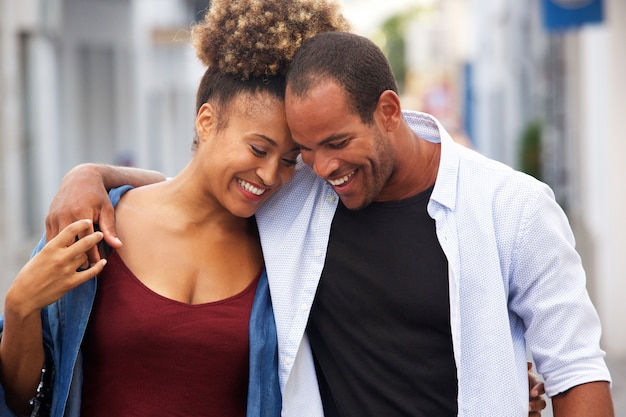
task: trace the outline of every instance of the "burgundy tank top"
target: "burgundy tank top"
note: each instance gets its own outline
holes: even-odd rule
[[[82,347],[84,376],[81,415],[93,417],[130,416],[246,416],[249,357],[249,319],[258,279],[242,292],[224,300],[204,304],[192,305],[172,300],[153,292],[134,276],[114,250],[108,258],[108,264],[98,279],[98,290]]]

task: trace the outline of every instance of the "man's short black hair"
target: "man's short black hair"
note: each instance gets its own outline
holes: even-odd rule
[[[327,32],[319,34],[304,42],[294,57],[287,76],[287,85],[291,93],[298,97],[306,97],[307,93],[321,81],[333,80],[339,84],[346,92],[354,112],[359,115],[363,122],[369,124],[373,123],[373,114],[376,108],[380,95],[386,90],[399,91],[389,63],[382,50],[370,40],[362,36],[345,32]]]

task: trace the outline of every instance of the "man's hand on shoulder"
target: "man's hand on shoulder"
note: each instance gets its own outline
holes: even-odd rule
[[[48,242],[56,236],[68,225],[80,219],[89,219],[99,226],[104,235],[105,240],[112,248],[121,247],[121,242],[117,237],[115,226],[115,216],[113,207],[109,199],[100,170],[100,166],[93,164],[81,164],[69,171],[64,177],[60,187],[50,205],[48,214],[46,218],[46,238]],[[95,246],[88,254],[90,264],[99,261],[100,257]],[[76,236],[80,239],[84,236]]]
[[[81,164],[69,171],[64,177],[57,193],[51,202],[46,220],[46,240],[49,241],[68,225],[80,219],[90,219],[103,232],[106,243],[114,248],[121,247],[122,243],[117,236],[115,224],[115,212],[108,196],[108,190],[125,185],[130,185],[137,187],[162,181],[166,178],[159,172],[135,168],[96,164]],[[96,263],[100,258],[96,248],[92,248],[88,254],[90,263]],[[84,236],[76,236],[80,239]]]

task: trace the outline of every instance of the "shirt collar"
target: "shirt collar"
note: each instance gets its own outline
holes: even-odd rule
[[[451,210],[454,210],[456,203],[456,195],[459,161],[458,146],[453,140],[437,119],[431,115],[421,112],[405,110],[402,114],[410,127],[420,138],[435,143],[441,143],[441,158],[434,189],[430,201],[434,201]]]

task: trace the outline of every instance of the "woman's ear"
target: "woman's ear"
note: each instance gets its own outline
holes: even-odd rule
[[[376,112],[382,119],[383,125],[387,131],[395,131],[399,126],[402,119],[402,113],[400,100],[397,94],[391,90],[385,90],[379,97]]]
[[[212,105],[208,103],[204,103],[199,110],[197,114],[195,123],[196,129],[197,134],[200,141],[204,140],[213,128],[214,130],[217,125],[217,118],[216,114],[215,109]]]

